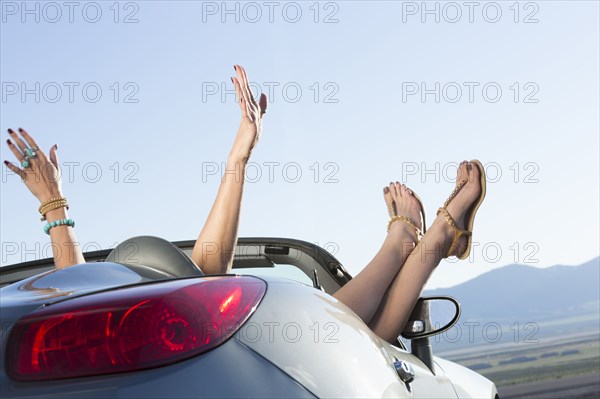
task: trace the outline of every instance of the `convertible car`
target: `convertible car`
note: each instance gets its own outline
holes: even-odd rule
[[[460,305],[451,297],[420,298],[400,339],[392,344],[376,336],[355,313],[330,295],[352,278],[330,253],[315,245],[297,240],[277,238],[241,238],[236,248],[233,275],[203,275],[189,257],[194,241],[172,243],[155,237],[143,236],[127,240],[112,250],[91,252],[85,255],[88,263],[57,270],[53,268],[52,259],[28,262],[0,268],[0,398],[141,398],[242,397],[345,398],[349,397],[444,398],[498,398],[495,384],[475,372],[432,355],[429,337],[451,327],[459,319]]]

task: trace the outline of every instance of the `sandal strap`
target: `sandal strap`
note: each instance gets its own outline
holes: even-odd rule
[[[464,236],[471,236],[473,232],[466,230],[462,230],[457,227],[455,222],[453,218],[452,218],[447,210],[445,206],[439,208],[437,214],[442,213],[446,220],[449,225],[450,225],[454,232],[454,238],[452,243],[445,257],[453,256],[452,255],[457,245],[460,238]],[[454,256],[460,257],[458,253]]]
[[[407,224],[416,230],[418,238],[420,239],[423,235],[423,234],[420,228],[418,228],[415,222],[409,218],[405,216],[401,216],[395,215],[394,216],[393,215],[388,223],[387,230],[388,234],[389,232],[392,224],[397,221],[401,221]]]
[[[466,183],[468,181],[462,181],[456,185],[455,188],[448,198],[444,203],[443,208],[446,208],[448,205],[454,198]]]
[[[388,203],[387,205],[389,214],[393,217],[397,216],[396,211],[395,211],[393,203]]]

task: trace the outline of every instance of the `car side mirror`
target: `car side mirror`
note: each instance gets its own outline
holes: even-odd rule
[[[402,332],[402,337],[412,340],[432,336],[445,331],[452,327],[458,320],[460,316],[460,305],[456,299],[446,296],[431,297],[419,298]]]

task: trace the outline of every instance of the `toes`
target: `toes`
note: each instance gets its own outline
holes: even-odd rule
[[[404,197],[408,197],[410,195],[410,191],[409,190],[404,183],[403,185],[402,183],[401,188],[401,192],[403,196]]]
[[[480,172],[479,167],[476,163],[469,162],[467,167],[469,175],[469,182],[478,182],[480,178]]]
[[[398,185],[394,183],[390,183],[390,191],[392,195],[392,197],[395,202],[395,203],[399,203],[401,201],[401,197],[400,192]]]
[[[468,182],[472,182],[474,181],[473,176],[474,178],[473,174],[474,174],[472,165],[469,163],[467,163],[467,164]]]
[[[404,196],[403,187],[402,189],[402,184],[400,184],[397,180],[396,183],[395,183],[397,191],[400,197],[403,198]]]
[[[459,166],[457,172],[457,178],[456,183],[464,182],[468,180],[469,178],[468,163],[467,161],[463,161]]]

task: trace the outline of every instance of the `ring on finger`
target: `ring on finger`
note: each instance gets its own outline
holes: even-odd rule
[[[36,151],[40,150],[37,148],[31,148],[27,147],[24,151],[25,155],[25,159],[26,157],[27,159],[36,157]]]
[[[29,160],[30,159],[26,158],[22,161],[21,160],[21,165],[24,169],[29,168],[30,164]]]

